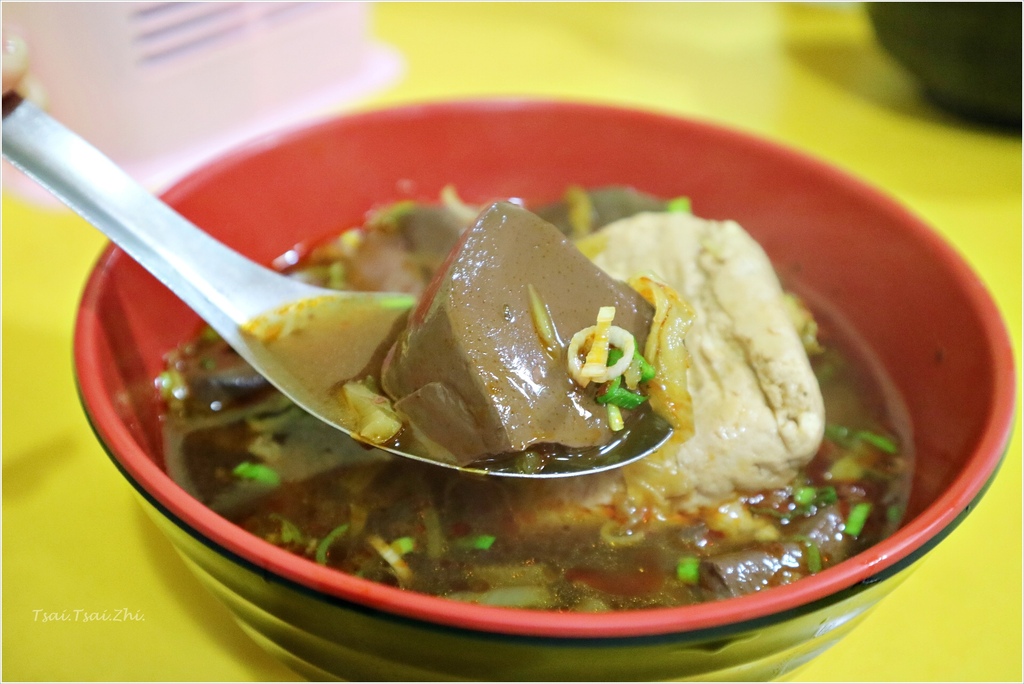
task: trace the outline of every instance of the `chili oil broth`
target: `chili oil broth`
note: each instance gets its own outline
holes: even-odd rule
[[[466,474],[398,458],[356,442],[293,406],[215,336],[202,333],[170,354],[162,388],[169,407],[164,417],[166,462],[170,476],[204,504],[255,535],[312,561],[373,581],[455,599],[551,610],[604,611],[690,604],[759,590],[793,581],[841,561],[891,534],[899,525],[908,500],[913,465],[910,428],[902,402],[868,348],[826,302],[815,300],[812,305],[823,351],[809,356],[822,390],[829,427],[819,452],[788,488],[744,494],[738,501],[748,515],[775,530],[768,541],[755,541],[714,524],[716,511],[658,516],[627,522],[613,505],[583,508],[536,496],[535,483]],[[460,227],[449,211],[400,203],[371,214],[367,231],[349,231],[281,261],[282,270],[326,287],[420,292]],[[663,210],[665,201],[618,188],[591,191],[590,225],[570,225],[572,201],[537,210],[574,236],[639,210]],[[870,504],[870,514],[856,535],[847,530],[851,510]],[[419,232],[404,244],[396,229],[405,218]],[[247,464],[272,477],[239,477],[239,467]],[[809,504],[797,502],[800,492],[828,493]],[[697,574],[682,569],[699,561]]]
[[[899,400],[870,354],[827,310],[815,310],[824,351],[810,358],[820,382],[832,435],[789,488],[746,494],[741,502],[753,515],[777,527],[778,539],[756,543],[713,529],[702,514],[678,514],[628,530],[618,529],[613,508],[577,509],[561,505],[550,510],[523,491],[532,484],[464,474],[395,457],[360,445],[298,409],[268,386],[245,394],[236,403],[219,399],[215,407],[200,401],[178,401],[165,417],[168,471],[183,487],[214,510],[250,532],[293,553],[352,575],[422,593],[501,605],[558,610],[601,611],[691,604],[788,583],[841,561],[891,534],[898,526],[909,495],[911,469],[909,426],[903,422]],[[172,354],[169,366],[194,371],[239,363],[231,350],[218,339],[201,335]],[[871,512],[858,535],[845,534],[841,526],[828,532],[835,540],[811,555],[805,532],[828,514],[845,518],[858,503],[871,503]],[[240,479],[235,472],[240,463],[259,462],[279,473],[279,484]],[[793,502],[797,488],[834,489],[836,502],[801,508]],[[739,589],[726,587],[712,573],[721,559],[735,557],[744,580]],[[835,438],[836,425],[853,434],[866,431],[901,447],[893,453],[867,441]],[[680,577],[680,560],[690,557],[702,559],[698,581]],[[371,537],[396,549],[402,568],[384,558]],[[768,574],[750,565],[774,558]]]

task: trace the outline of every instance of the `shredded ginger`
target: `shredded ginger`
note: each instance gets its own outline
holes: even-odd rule
[[[693,323],[695,315],[693,310],[671,287],[649,276],[637,276],[628,280],[628,284],[656,308],[650,332],[647,339],[643,355],[656,370],[655,378],[647,384],[652,409],[671,423],[676,432],[676,439],[683,441],[694,434],[692,401],[687,382],[687,374],[690,364],[690,356],[684,344],[686,334]]]
[[[387,397],[377,392],[373,382],[368,378],[363,381],[351,381],[343,385],[339,393],[339,400],[342,413],[342,424],[352,432],[353,436],[371,444],[380,445],[393,438],[402,429],[402,422]]]

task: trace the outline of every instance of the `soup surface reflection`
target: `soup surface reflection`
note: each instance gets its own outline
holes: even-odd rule
[[[588,477],[540,482],[475,476],[401,459],[357,443],[300,410],[268,384],[214,334],[205,330],[168,355],[167,371],[157,381],[168,407],[164,420],[168,474],[184,488],[215,511],[254,534],[297,555],[352,575],[418,592],[493,605],[556,610],[599,611],[683,605],[750,593],[794,581],[839,562],[893,533],[902,518],[909,493],[912,464],[909,429],[901,403],[870,352],[828,307],[810,303],[818,329],[810,359],[823,393],[828,427],[818,453],[789,486],[744,494],[710,509],[630,511],[586,496]],[[406,204],[376,213],[363,228],[317,245],[283,267],[295,276],[330,287],[420,292],[458,232],[459,208]],[[592,192],[596,218],[587,230],[635,211],[664,208],[662,201],[619,188]],[[584,232],[570,221],[572,203],[558,203],[535,210],[571,235]]]

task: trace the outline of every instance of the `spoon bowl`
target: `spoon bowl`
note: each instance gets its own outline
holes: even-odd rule
[[[401,320],[416,299],[408,294],[337,291],[308,285],[255,263],[201,230],[137,183],[105,155],[31,103],[12,93],[3,98],[2,156],[91,223],[198,313],[239,355],[300,407],[341,431],[357,437],[344,423],[333,390],[339,380],[356,377],[385,337]],[[413,443],[372,445],[396,455],[477,474],[529,478],[567,477],[611,469],[638,460],[660,447],[671,436],[671,426],[652,411],[640,412],[620,437],[579,461],[567,460],[531,474],[489,464],[465,466],[438,460]],[[281,343],[280,328],[284,325],[331,335],[333,346],[346,352],[321,358]]]

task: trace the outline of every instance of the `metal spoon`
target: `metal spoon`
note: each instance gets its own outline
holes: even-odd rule
[[[310,305],[379,312],[378,325],[397,320],[415,301],[411,296],[397,293],[349,293],[309,286],[259,265],[212,238],[147,191],[98,150],[31,103],[13,93],[3,97],[2,156],[91,223],[185,302],[252,366],[299,406],[345,433],[352,432],[338,421],[337,400],[323,387],[313,387],[294,372],[296,359],[280,354],[258,337],[245,333],[242,329],[281,310],[308,309]],[[396,455],[464,471],[499,476],[538,478],[563,477],[611,469],[639,459],[661,446],[671,434],[670,425],[650,410],[617,440],[604,448],[582,468],[570,460],[533,474],[500,470],[487,465],[463,467],[440,461],[423,452],[375,445]],[[360,326],[349,326],[353,340],[338,339],[338,348],[359,347]]]

